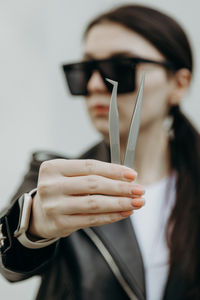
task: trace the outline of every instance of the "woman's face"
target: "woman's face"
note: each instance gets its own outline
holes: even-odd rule
[[[119,94],[117,98],[120,122],[120,135],[122,140],[127,138],[131,118],[136,98],[137,90],[140,81],[141,75],[145,69],[145,81],[144,94],[141,118],[140,132],[144,130],[148,129],[152,126],[162,126],[163,121],[168,111],[168,101],[173,85],[172,81],[163,67],[151,64],[141,64],[137,66],[136,77],[136,91],[124,94]],[[161,61],[165,60],[161,53],[147,40],[138,34],[116,23],[109,23],[96,24],[88,33],[85,41],[84,50],[84,59],[102,59],[111,57],[117,54],[122,54],[131,57],[137,57],[149,59],[157,61]],[[108,118],[109,103],[111,94],[108,91],[98,71],[95,71],[88,82],[88,88],[89,94],[86,98],[86,104],[92,122],[98,131],[104,135],[107,140],[109,135]]]

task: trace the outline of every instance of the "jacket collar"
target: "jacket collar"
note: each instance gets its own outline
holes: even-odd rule
[[[112,224],[108,224],[103,226],[92,228],[93,230],[98,236],[102,241],[112,256],[129,285],[136,294],[140,300],[145,299],[145,289],[144,270],[143,263],[139,247],[136,238],[134,230],[131,223],[130,219],[126,219]]]

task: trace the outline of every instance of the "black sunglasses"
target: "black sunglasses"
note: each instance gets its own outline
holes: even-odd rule
[[[98,60],[91,60],[83,62],[76,63],[63,65],[63,69],[70,91],[72,95],[81,95],[85,96],[88,95],[88,91],[87,86],[90,79],[94,71],[98,71],[100,74],[109,92],[111,92],[113,87],[110,83],[106,81],[106,77],[107,78],[114,80],[118,82],[118,93],[126,93],[131,92],[135,90],[135,80],[136,66],[141,63],[144,63],[160,65],[170,70],[175,70],[176,68],[172,63],[168,61],[162,62],[156,61],[140,58],[120,57],[113,58]]]

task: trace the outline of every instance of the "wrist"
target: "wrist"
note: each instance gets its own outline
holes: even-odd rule
[[[37,218],[35,217],[39,215],[38,214],[34,212],[36,211],[40,212],[40,209],[37,209],[36,204],[36,203],[35,199],[37,195],[36,196],[36,192],[32,197],[32,205],[30,215],[29,221],[29,225],[26,232],[27,237],[30,238],[31,241],[37,241],[43,239],[45,239],[46,238],[42,236],[40,230],[36,227],[39,227],[36,225],[40,222],[36,221],[42,218],[38,217]]]
[[[19,201],[20,213],[18,226],[15,232],[14,231],[14,235],[22,245],[28,248],[35,249],[45,247],[53,243],[58,240],[58,238],[46,239],[39,238],[33,234],[33,235],[29,232],[28,231],[30,223],[30,219],[31,215],[33,198],[35,195],[37,191],[37,189],[35,189],[30,192],[25,194],[20,197]]]

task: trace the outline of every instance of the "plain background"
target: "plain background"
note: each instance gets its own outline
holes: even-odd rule
[[[139,3],[149,5],[161,9],[177,19],[185,29],[189,36],[194,51],[195,63],[194,79],[190,91],[183,104],[184,110],[198,129],[200,128],[200,106],[199,97],[200,63],[199,52],[200,48],[199,19],[200,2],[196,0],[152,0],[134,1],[100,0],[17,0],[0,0],[0,97],[1,101],[0,118],[0,208],[4,207],[21,181],[26,170],[32,152],[36,150],[49,150],[74,157],[99,140],[100,136],[95,132],[88,120],[82,98],[72,99],[66,87],[63,75],[60,67],[62,63],[80,59],[82,51],[82,33],[88,21],[100,12],[117,5],[127,3]],[[21,283],[11,284],[6,282],[4,278],[0,275],[0,299],[10,299],[33,300],[39,281],[38,277]]]

